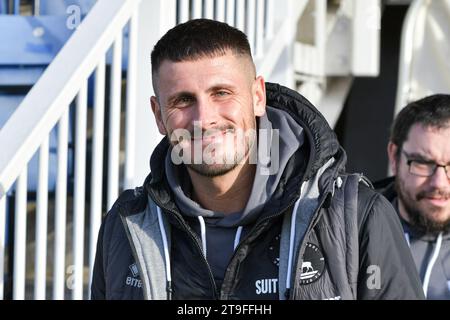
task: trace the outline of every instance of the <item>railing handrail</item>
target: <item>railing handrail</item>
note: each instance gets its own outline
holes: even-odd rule
[[[78,92],[82,83],[87,79],[113,42],[116,36],[123,28],[137,8],[141,0],[99,0],[49,66],[24,99],[18,108],[0,131],[0,143],[3,147],[0,156],[0,198],[4,196],[36,151],[68,107]]]

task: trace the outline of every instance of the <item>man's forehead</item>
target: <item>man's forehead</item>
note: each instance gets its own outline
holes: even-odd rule
[[[203,88],[216,86],[221,84],[236,85],[241,87],[245,83],[251,84],[255,77],[254,69],[250,64],[251,60],[246,61],[240,57],[226,55],[215,57],[206,57],[201,59],[176,62],[168,60],[164,60],[160,67],[158,74],[153,76],[153,86],[158,92],[158,94],[162,94],[161,89],[166,95],[181,90],[190,90],[189,87],[193,90],[201,87]]]
[[[252,59],[250,56],[242,54],[237,54],[229,50],[224,52],[226,53],[208,54],[191,57],[177,61],[174,61],[169,59],[165,59],[161,61],[159,68],[156,73],[156,76],[160,75],[162,69],[168,69],[170,70],[180,68],[191,65],[195,65],[199,63],[209,64],[208,65],[220,67],[224,62],[231,63],[235,63],[247,68],[242,71],[254,73],[254,64]]]
[[[432,138],[441,138],[450,137],[450,122],[448,122],[447,125],[433,126],[435,125],[428,125],[420,123],[416,123],[412,125],[409,131],[408,135],[407,140],[418,140],[421,138],[427,139]]]
[[[445,127],[427,126],[416,122],[410,129],[407,139],[404,144],[405,151],[422,155],[428,159],[450,162],[450,127]]]

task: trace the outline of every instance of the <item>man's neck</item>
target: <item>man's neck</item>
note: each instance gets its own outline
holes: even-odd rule
[[[192,199],[198,203],[204,208],[212,211],[221,212],[227,214],[238,212],[244,209],[250,196],[251,191],[256,170],[256,166],[247,163],[238,166],[229,172],[223,175],[215,177],[207,177],[201,175],[189,168],[188,171],[193,187]]]
[[[405,207],[403,204],[402,200],[398,197],[397,196],[397,201],[398,211],[401,218],[405,221],[410,224],[410,219]]]

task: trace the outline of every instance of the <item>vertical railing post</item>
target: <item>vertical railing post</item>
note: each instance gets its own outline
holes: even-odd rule
[[[17,180],[16,185],[15,214],[14,248],[14,269],[13,292],[13,300],[21,300],[25,299],[25,288],[26,266],[26,232],[27,210],[26,206],[27,200],[27,168],[25,167]]]
[[[53,299],[58,300],[64,299],[65,281],[65,256],[66,234],[66,220],[67,198],[67,167],[68,153],[68,119],[69,107],[68,107],[59,121],[58,132],[58,152],[57,156],[58,164],[56,188],[55,221],[55,238],[54,261],[53,297]]]
[[[109,148],[108,159],[108,172],[107,195],[107,209],[109,210],[117,199],[119,191],[119,163],[120,141],[120,120],[121,106],[122,70],[121,66],[122,58],[122,33],[119,33],[116,38],[113,45],[113,58],[111,72],[111,93],[109,117],[109,139],[108,144]]]
[[[246,16],[245,18],[246,12],[246,0],[236,0],[236,16],[235,27],[244,32],[245,32],[246,22]]]
[[[89,286],[88,290],[90,298],[90,288],[92,281],[92,273],[95,260],[96,246],[97,245],[98,233],[101,223],[102,212],[103,168],[103,150],[104,128],[105,94],[105,57],[102,57],[96,68],[95,79],[95,92],[94,105],[93,128],[93,147],[92,160],[91,193],[90,224],[89,265],[90,265],[89,272]]]
[[[227,0],[226,3],[226,22],[231,26],[235,26],[235,1],[237,0]]]
[[[177,22],[180,23],[181,23],[185,22],[189,20],[189,11],[190,9],[189,4],[189,0],[178,0],[178,6],[179,18]]]
[[[73,272],[73,277],[72,300],[83,300],[83,275],[84,265],[83,261],[84,249],[85,192],[86,158],[86,140],[87,118],[87,79],[81,87],[76,100],[76,128],[75,151],[75,173],[74,196],[74,208],[73,223],[74,227],[73,240],[73,254],[74,258],[73,263],[74,267]]]
[[[6,207],[7,195],[5,194],[2,196],[0,196],[0,300],[4,300],[4,279],[5,247],[6,227]]]
[[[133,182],[134,174],[135,170],[134,166],[136,131],[135,133],[136,119],[136,112],[137,66],[137,62],[138,54],[137,50],[138,30],[138,10],[136,10],[131,17],[129,25],[129,46],[128,63],[127,80],[126,115],[125,138],[125,153],[124,188],[126,189],[134,187]]]
[[[139,67],[137,70],[137,79],[136,83],[137,87],[136,117],[135,134],[136,140],[135,151],[136,149],[134,167],[135,172],[134,176],[133,185],[138,186],[142,184],[149,171],[149,160],[152,152],[162,137],[159,133],[150,105],[150,98],[153,94],[151,76],[151,66],[149,56],[155,44],[164,33],[175,25],[176,9],[176,0],[156,1],[144,1],[141,1],[139,9],[138,28],[139,32],[138,37],[138,53],[137,64]],[[152,30],[152,32],[147,31]]]
[[[204,18],[209,19],[214,19],[214,0],[204,0]]]
[[[39,300],[44,300],[46,297],[46,270],[47,248],[47,242],[48,190],[48,172],[49,150],[49,138],[47,137],[42,143],[39,152],[39,178],[37,194],[36,230],[36,240],[35,263],[34,299]]]
[[[263,53],[264,47],[264,31],[265,9],[265,5],[264,1],[257,1],[256,4],[256,32],[255,39],[256,37],[255,52],[255,58],[260,58],[263,56],[264,52]]]
[[[216,0],[215,9],[215,20],[223,22],[225,22],[225,12],[226,14],[225,7],[225,0]]]
[[[250,43],[251,50],[253,55],[255,55],[255,47],[256,43],[255,38],[255,21],[256,11],[255,13],[256,0],[247,0],[246,15],[246,23],[245,32],[247,35],[248,39]]]
[[[193,0],[192,14],[192,18],[195,19],[202,18],[202,11],[203,7],[202,0]]]

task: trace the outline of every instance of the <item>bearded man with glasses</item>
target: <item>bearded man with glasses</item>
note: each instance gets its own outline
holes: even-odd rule
[[[424,292],[428,299],[450,299],[450,147],[450,95],[438,94],[410,103],[400,112],[394,121],[388,146],[389,161],[395,177],[389,178],[375,185],[393,205],[396,209],[401,219],[405,234],[418,270],[422,280]]]

